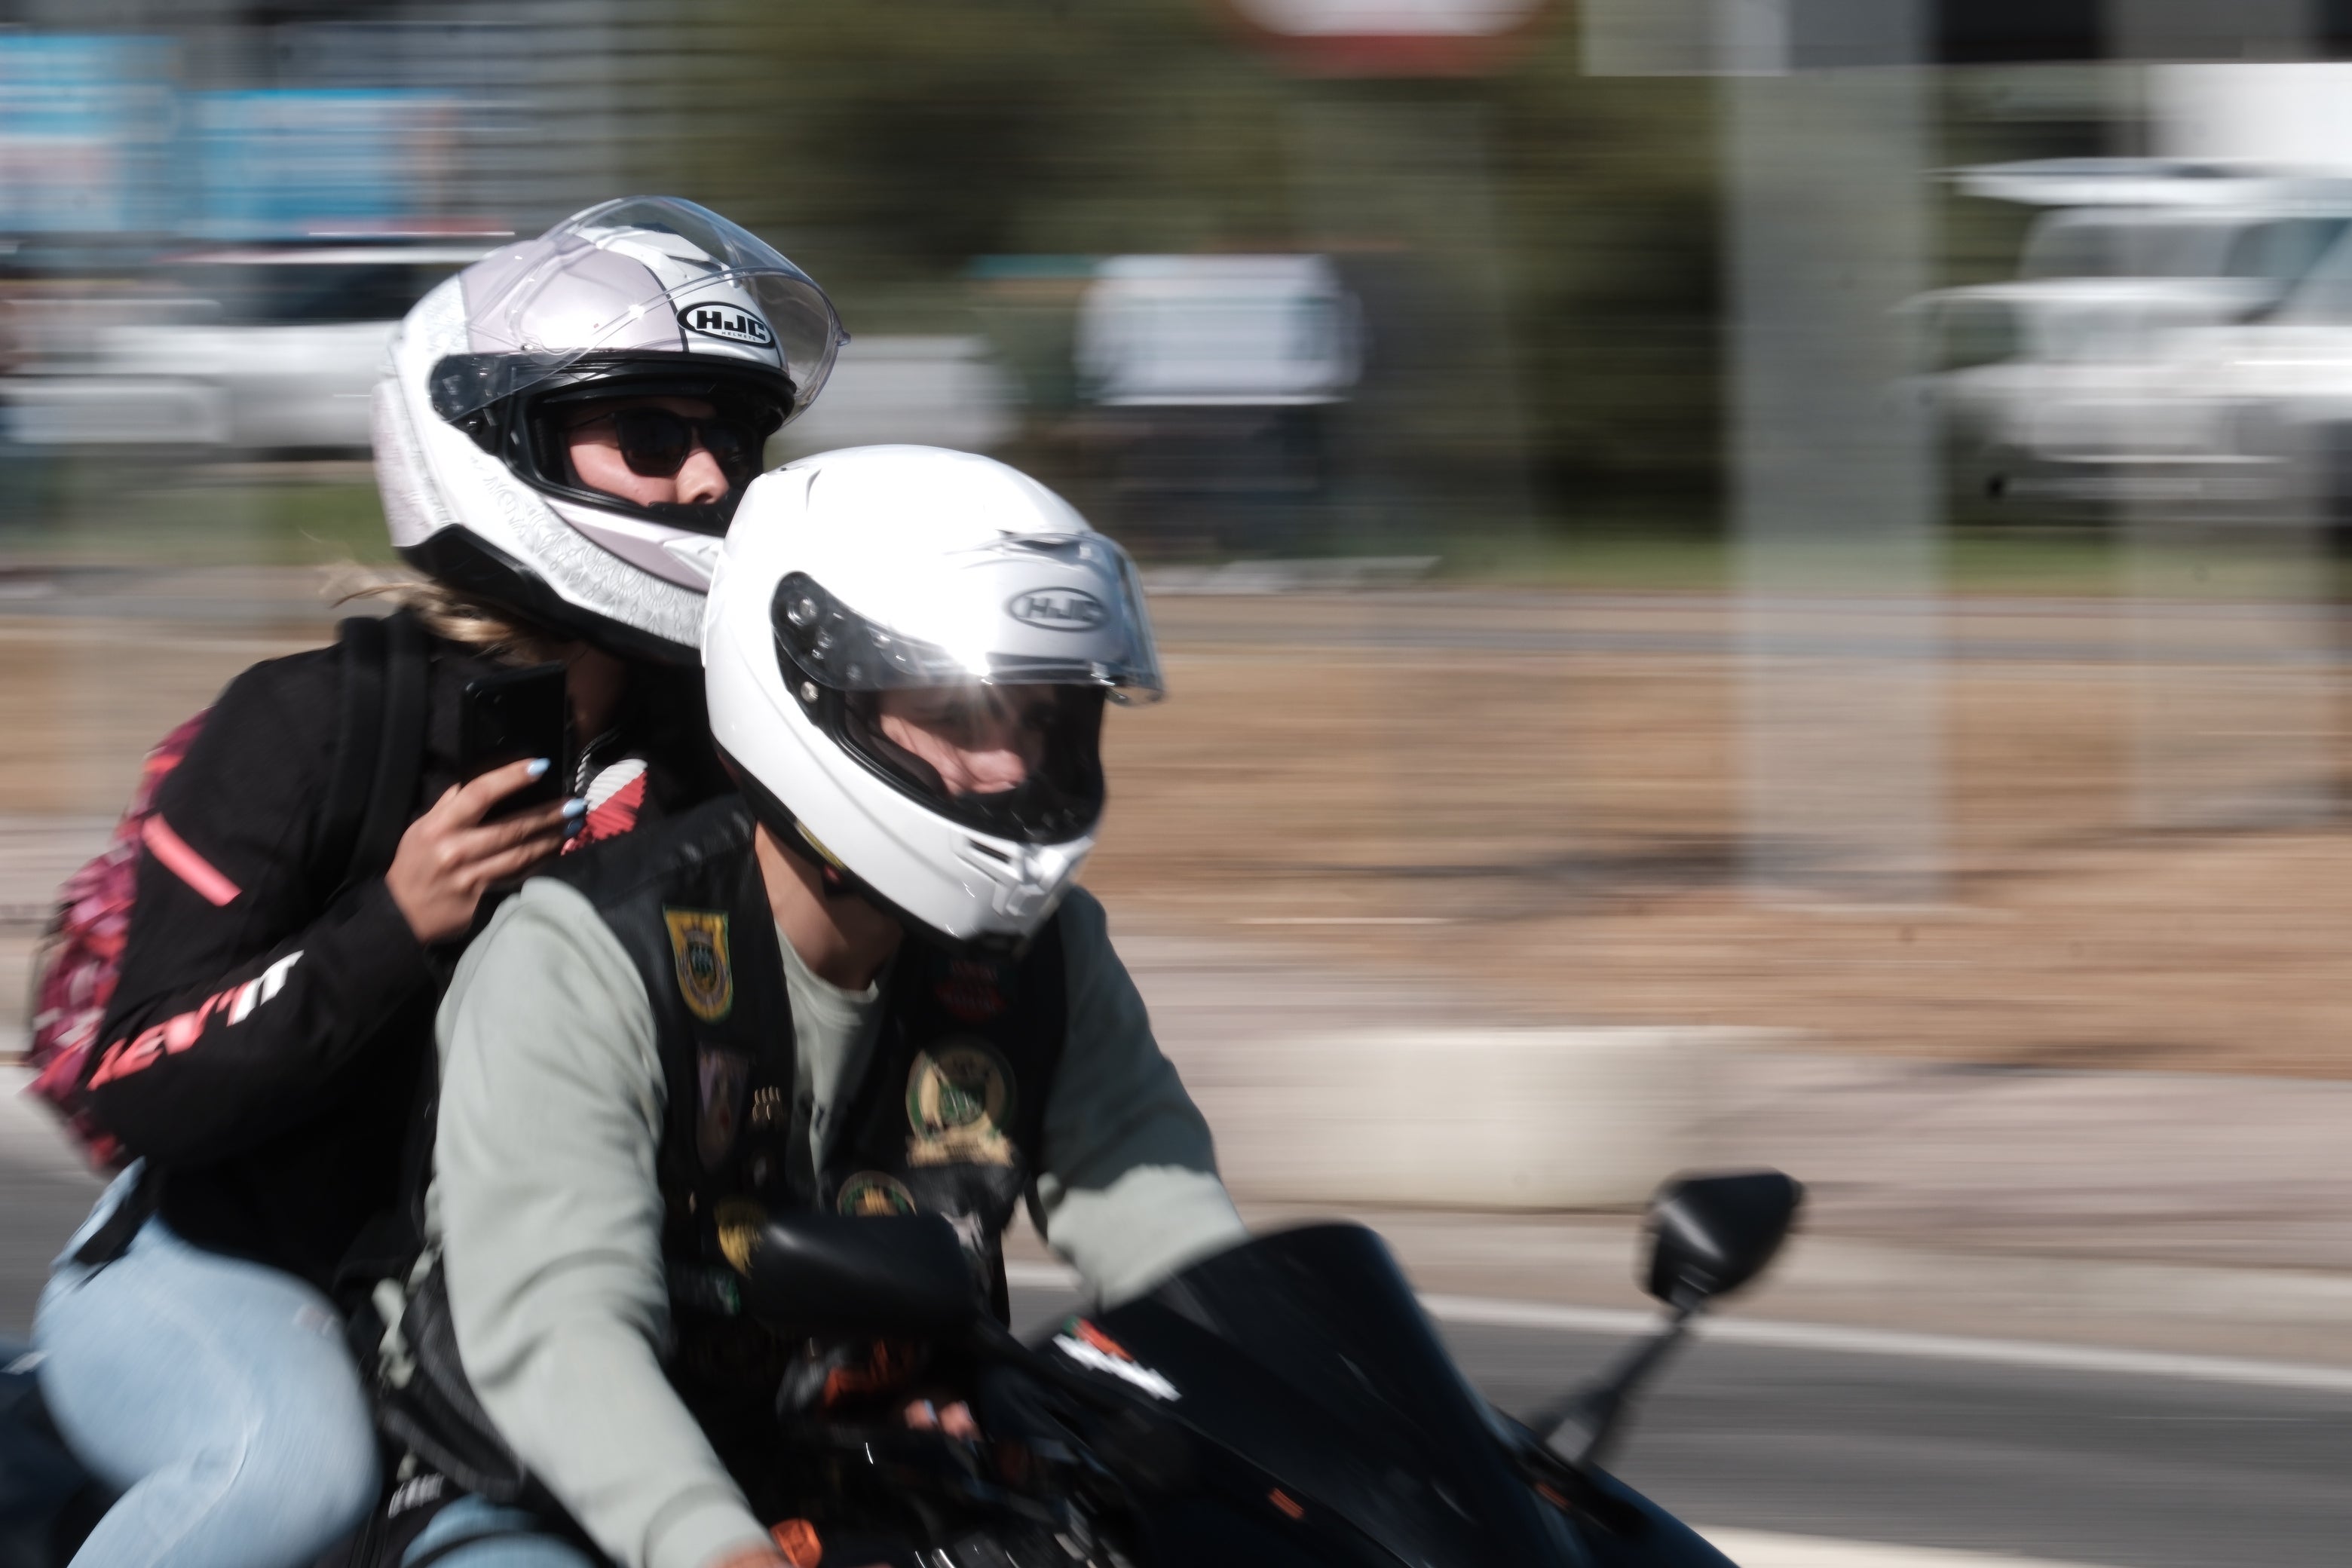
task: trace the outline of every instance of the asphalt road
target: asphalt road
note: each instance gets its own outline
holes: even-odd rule
[[[21,1338],[27,1331],[48,1264],[101,1190],[97,1181],[76,1165],[37,1108],[23,1100],[18,1090],[26,1076],[14,1068],[0,1073],[0,1338]]]
[[[1665,1371],[1620,1452],[1619,1473],[1667,1507],[1700,1525],[2130,1568],[2333,1568],[2352,1558],[2352,1394],[2156,1377],[1715,1342],[1696,1344]],[[28,1163],[0,1157],[0,1336],[23,1333],[48,1258],[87,1205],[94,1185],[46,1151]],[[1446,1335],[1469,1374],[1507,1410],[1523,1411],[1604,1366],[1623,1341],[1591,1332],[1446,1324]],[[1016,1288],[1016,1317],[1038,1327],[1076,1303],[1066,1290]]]
[[[2346,1563],[2352,1542],[2352,1396],[1715,1344],[1699,1346],[1658,1385],[1621,1453],[1620,1474],[1687,1519],[1707,1524],[2016,1554],[2127,1568],[2309,1568]],[[1519,1411],[1608,1359],[1610,1343],[1583,1335],[1458,1328],[1448,1334],[1467,1371],[1504,1407]]]

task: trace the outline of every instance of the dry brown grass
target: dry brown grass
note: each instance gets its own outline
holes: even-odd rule
[[[1334,960],[1485,981],[1501,1012],[1559,1018],[1786,1026],[1837,1047],[1995,1062],[2352,1075],[2352,842],[2341,828],[2154,834],[2129,826],[2134,684],[2116,664],[1969,661],[1949,667],[1946,731],[1953,875],[1946,902],[1896,910],[1759,899],[1745,887],[1737,836],[1735,668],[1722,653],[1391,652],[1311,644],[1381,607],[1368,600],[1292,606],[1285,623],[1308,622],[1309,646],[1248,644],[1249,605],[1185,600],[1160,612],[1176,700],[1111,722],[1114,816],[1089,879],[1127,911],[1234,940],[1294,940]],[[1251,920],[1333,917],[1442,920],[1426,925],[1246,926]]]

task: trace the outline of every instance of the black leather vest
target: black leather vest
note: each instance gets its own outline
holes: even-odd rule
[[[699,1416],[754,1397],[772,1421],[776,1373],[791,1346],[740,1317],[735,1279],[718,1239],[721,1211],[749,1202],[769,1212],[940,1213],[954,1224],[1003,1316],[1005,1306],[1000,1237],[1034,1178],[1046,1100],[1066,1030],[1066,989],[1059,921],[1049,922],[1019,962],[963,957],[909,937],[887,969],[884,1014],[870,1052],[836,1089],[821,1162],[812,1156],[811,1105],[796,1092],[795,1045],[783,960],[754,850],[750,810],[730,797],[569,858],[554,873],[593,901],[639,969],[652,1006],[668,1104],[656,1166],[666,1210],[662,1246],[677,1339],[672,1376]]]

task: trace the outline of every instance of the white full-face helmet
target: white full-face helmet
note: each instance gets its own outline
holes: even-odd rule
[[[1093,846],[1106,795],[1098,743],[1104,700],[1154,700],[1164,689],[1140,588],[1127,554],[1044,485],[992,458],[929,447],[894,446],[847,449],[805,458],[759,478],[739,509],[711,588],[703,637],[707,690],[713,736],[758,817],[783,844],[912,927],[958,945],[1017,950],[1053,913]],[[891,729],[908,709],[944,710],[967,703],[1014,714],[1028,763],[1013,787],[959,788]]]
[[[627,656],[690,663],[698,645],[703,595],[721,538],[771,434],[817,396],[846,337],[824,290],[765,242],[707,209],[676,198],[639,195],[586,209],[536,238],[501,248],[436,288],[409,312],[392,345],[390,372],[375,391],[373,435],[392,542],[409,563],[467,594]],[[719,460],[730,486],[722,500],[704,504],[638,504],[583,484],[571,465],[565,431],[587,404],[625,397],[695,399],[718,410],[695,436]],[[622,444],[633,472],[657,472],[664,447],[634,434]]]

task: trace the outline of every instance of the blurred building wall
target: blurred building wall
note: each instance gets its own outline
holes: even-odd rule
[[[625,193],[632,178],[656,166],[665,119],[702,47],[692,7],[627,6],[615,0],[487,0],[468,5],[384,3],[252,5],[207,0],[21,0],[8,19],[33,33],[142,35],[169,44],[180,88],[201,94],[389,90],[433,96],[450,110],[426,131],[436,145],[404,144],[411,173],[428,161],[436,167],[428,216],[532,233],[583,205]],[[234,99],[213,99],[215,129],[241,110]]]

